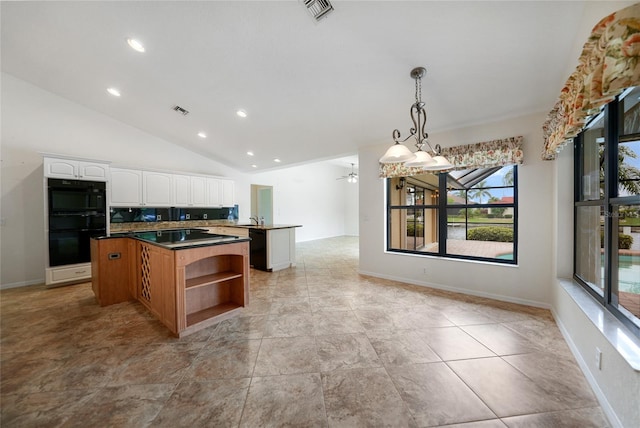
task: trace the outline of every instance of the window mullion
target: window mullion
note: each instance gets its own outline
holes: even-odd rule
[[[605,264],[604,299],[606,305],[612,305],[612,285],[617,279],[617,271],[614,267],[613,252],[618,250],[613,248],[613,244],[618,241],[614,237],[613,222],[611,198],[616,196],[617,192],[617,139],[619,119],[618,118],[618,102],[615,100],[608,104],[605,110],[605,125],[604,174],[604,195],[603,199],[604,217],[604,248]]]
[[[447,240],[448,219],[447,210],[447,173],[443,172],[438,174],[439,180],[439,185],[438,212],[439,228],[438,232],[439,246],[439,255],[443,256],[447,254],[447,250],[446,246]]]

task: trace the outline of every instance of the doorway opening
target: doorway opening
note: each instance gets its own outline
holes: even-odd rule
[[[273,225],[273,186],[251,184],[251,217],[263,218],[266,225]]]

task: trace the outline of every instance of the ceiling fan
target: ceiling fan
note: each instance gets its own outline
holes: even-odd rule
[[[354,172],[354,163],[351,163],[352,169],[351,173],[350,173],[347,175],[337,178],[337,180],[346,179],[350,183],[357,183],[358,179],[358,174]]]

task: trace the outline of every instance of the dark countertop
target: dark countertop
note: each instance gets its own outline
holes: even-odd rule
[[[213,234],[201,229],[172,229],[170,230],[163,230],[140,232],[113,233],[108,235],[94,238],[95,239],[124,238],[130,238],[135,239],[162,247],[166,249],[175,250],[217,245],[222,245],[240,242],[248,242],[251,238],[226,235]]]
[[[302,225],[279,224],[265,225],[242,224],[228,224],[224,227],[232,227],[250,229],[258,229],[265,230],[282,229],[291,228],[302,227]]]

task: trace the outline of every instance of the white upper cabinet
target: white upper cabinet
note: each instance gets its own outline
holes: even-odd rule
[[[173,175],[173,184],[174,206],[179,207],[185,207],[189,206],[191,199],[191,187],[190,176],[175,174],[177,175]]]
[[[208,207],[207,198],[207,178],[200,176],[193,176],[173,174],[174,206],[177,207]]]
[[[222,187],[222,195],[221,202],[223,206],[228,207],[232,207],[235,203],[235,189],[234,182],[231,180],[221,179]]]
[[[217,207],[222,206],[222,191],[221,180],[213,178],[207,178],[207,206],[212,207]]]
[[[198,176],[190,176],[191,191],[190,192],[191,197],[190,206],[203,207],[208,206],[207,201],[207,178]]]
[[[173,174],[159,172],[143,171],[142,175],[143,181],[142,196],[143,194],[143,205],[153,207],[169,207],[173,205],[173,183]]]
[[[224,206],[229,207],[233,206],[235,201],[234,182],[230,180],[196,175],[188,175],[120,168],[110,168],[110,206],[115,207],[220,207]],[[73,174],[73,165],[62,163],[53,170],[60,174]],[[64,175],[68,178],[75,178],[71,175]],[[84,170],[90,172],[90,167]]]
[[[78,169],[79,169],[79,178],[84,180],[99,181],[109,181],[110,175],[110,169],[108,164],[102,164],[87,162],[80,161]]]
[[[59,178],[76,179],[94,181],[109,181],[110,169],[108,163],[104,163],[91,161],[84,161],[68,159],[44,157],[44,177]]]
[[[230,207],[234,205],[235,200],[234,187],[234,183],[232,180],[212,178],[207,178],[207,206],[210,207],[222,207],[220,206]]]
[[[143,176],[142,171],[126,169],[111,168],[111,178],[110,183],[111,192],[110,205],[116,207],[133,207],[142,206],[143,202],[142,194],[143,186]]]

